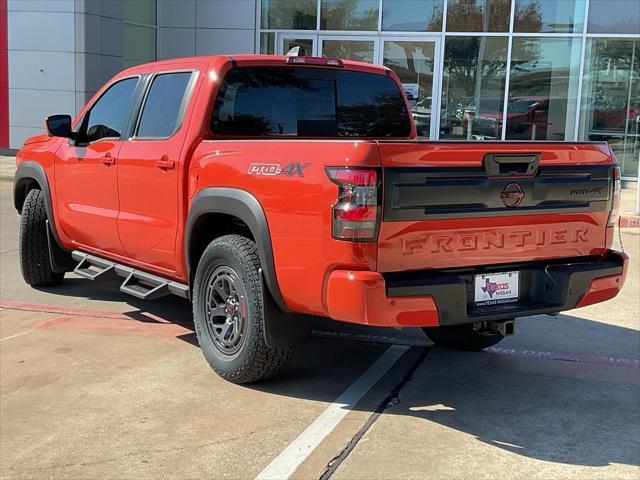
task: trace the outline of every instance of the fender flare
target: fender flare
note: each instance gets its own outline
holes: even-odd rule
[[[33,182],[37,183],[44,195],[46,212],[51,232],[58,245],[61,245],[60,239],[55,226],[50,189],[48,179],[44,168],[38,163],[34,161],[22,161],[17,167],[14,179],[13,193],[14,199],[14,206],[18,212],[21,212],[25,200],[28,193],[28,186]]]
[[[273,299],[280,310],[285,313],[290,312],[283,298],[277,282],[271,238],[266,217],[262,207],[256,198],[246,191],[233,188],[215,187],[209,187],[201,190],[195,195],[190,207],[185,227],[184,244],[185,265],[188,271],[188,278],[191,278],[191,268],[190,259],[191,239],[193,228],[197,220],[203,215],[211,213],[225,214],[237,217],[247,225],[253,236],[257,247],[262,268],[263,277],[267,287]]]

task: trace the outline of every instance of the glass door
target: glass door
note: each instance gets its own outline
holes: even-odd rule
[[[339,36],[319,36],[320,56],[371,63],[375,62],[377,58],[378,43],[378,39],[373,37]]]
[[[276,54],[285,55],[293,48],[297,46],[301,48],[299,56],[317,56],[316,45],[316,35],[308,35],[282,32],[277,34],[276,47]]]
[[[439,114],[439,102],[437,83],[439,40],[414,39],[403,37],[397,38],[387,38],[383,39],[382,59],[381,63],[393,70],[401,81],[411,109],[418,136],[436,140],[436,119]]]

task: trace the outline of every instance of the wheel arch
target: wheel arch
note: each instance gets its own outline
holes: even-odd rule
[[[41,190],[44,195],[45,207],[50,229],[58,245],[61,245],[60,239],[56,230],[55,225],[51,195],[48,179],[44,169],[37,161],[22,161],[18,166],[14,178],[13,194],[14,206],[18,212],[21,212],[26,198],[30,190],[37,188]]]
[[[290,311],[284,300],[277,282],[271,238],[266,216],[258,200],[248,192],[239,189],[219,187],[210,187],[202,190],[196,194],[189,210],[185,227],[184,246],[185,263],[190,281],[195,271],[201,253],[198,244],[203,233],[201,228],[208,223],[202,221],[207,217],[237,219],[246,227],[257,247],[265,283],[273,299],[280,310],[286,313]],[[238,228],[243,229],[241,224],[230,225],[228,229],[220,228],[221,234],[238,233]]]

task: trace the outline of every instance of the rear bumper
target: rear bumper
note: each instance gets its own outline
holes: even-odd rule
[[[605,301],[615,297],[623,286],[628,264],[628,257],[622,253],[611,251],[602,259],[586,258],[558,260],[451,270],[427,271],[382,274],[377,272],[340,270],[332,272],[328,280],[326,293],[328,314],[333,319],[347,322],[377,326],[406,327],[451,325],[493,320],[499,320],[528,315],[554,313]],[[478,307],[473,305],[473,280],[475,274],[513,270],[520,271],[520,300],[516,303]]]

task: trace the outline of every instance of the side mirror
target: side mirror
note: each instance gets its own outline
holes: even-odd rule
[[[47,133],[51,136],[57,137],[72,138],[72,120],[71,115],[59,114],[48,116],[45,120],[45,122]]]

